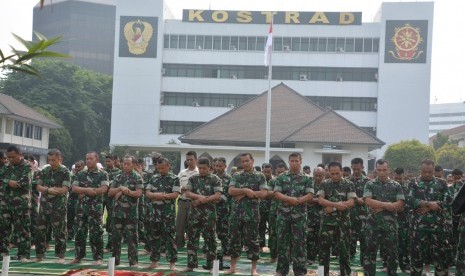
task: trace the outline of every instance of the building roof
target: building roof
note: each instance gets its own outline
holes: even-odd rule
[[[61,126],[33,109],[10,96],[0,93],[0,115],[5,115],[10,116],[30,122],[32,122],[40,126],[52,128],[61,128]]]
[[[450,137],[455,135],[464,134],[465,134],[465,125],[460,125],[462,126],[455,127],[450,129],[438,131],[440,132],[437,132],[443,134],[441,135],[446,135]],[[432,143],[437,138],[437,134],[429,138],[430,143]]]
[[[85,2],[97,4],[108,5],[116,6],[116,4],[117,0],[55,0],[51,1],[44,1],[44,7],[47,6],[56,4],[64,2]],[[40,7],[40,1],[37,1],[39,2],[35,5],[35,9],[36,8]]]
[[[321,107],[307,98],[301,95],[286,85],[282,83],[272,88],[272,105],[271,124],[270,143],[276,145],[290,144],[299,142],[306,143],[357,144],[365,144],[380,148],[385,143],[333,111]],[[183,135],[179,139],[184,143],[194,144],[225,145],[263,145],[265,141],[267,90],[242,105]]]

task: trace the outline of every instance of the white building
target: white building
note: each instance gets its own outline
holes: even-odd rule
[[[172,19],[171,13],[161,0],[140,0],[136,6],[130,1],[118,0],[116,10],[115,51],[111,139],[111,146],[126,145],[134,147],[160,149],[179,142],[179,136],[221,115],[267,89],[267,69],[263,64],[263,50],[268,28],[269,12],[185,10],[183,20]],[[279,12],[274,16],[273,34],[274,38],[273,67],[273,87],[283,81],[289,87],[325,107],[329,107],[362,128],[373,133],[387,145],[411,138],[428,143],[428,123],[434,2],[402,2],[398,3],[383,3],[373,23],[361,23],[361,13],[341,11],[341,13]],[[385,147],[373,154],[381,158]]]
[[[454,103],[432,104],[430,105],[429,124],[429,136],[431,137],[440,132],[454,128],[460,126],[465,125],[465,102],[460,103]]]

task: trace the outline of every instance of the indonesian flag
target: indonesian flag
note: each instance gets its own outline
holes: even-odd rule
[[[269,32],[266,43],[265,47],[264,62],[265,66],[269,66],[270,65],[272,49],[273,37],[272,33],[273,25],[273,20],[271,20],[270,25]]]

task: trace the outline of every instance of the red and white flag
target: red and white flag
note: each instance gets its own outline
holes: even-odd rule
[[[273,20],[271,19],[270,25],[269,32],[266,43],[265,48],[264,60],[265,66],[269,66],[271,61],[271,57],[273,40],[272,29],[273,31]]]

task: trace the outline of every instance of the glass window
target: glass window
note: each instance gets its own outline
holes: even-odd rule
[[[345,38],[337,38],[336,41],[336,50],[339,52],[344,52],[345,48]]]
[[[283,50],[282,47],[283,46],[282,37],[274,37],[273,40],[273,47],[274,51],[281,51]]]
[[[257,37],[257,44],[256,49],[260,51],[263,50],[264,50],[265,46],[265,37]]]
[[[230,50],[230,37],[228,36],[223,36],[222,39],[222,50]]]
[[[214,36],[213,41],[213,49],[217,50],[221,50],[221,36]]]
[[[362,51],[367,52],[372,52],[372,39],[370,38],[365,38],[364,41],[364,50]]]
[[[293,38],[292,39],[292,51],[300,51],[301,45],[301,41],[300,37],[295,37]]]
[[[327,52],[335,52],[336,50],[336,39],[334,38],[328,38],[328,41]]]
[[[178,35],[170,35],[170,48],[178,48]]]
[[[285,46],[288,47],[286,48],[290,50],[291,48],[291,38],[289,37],[283,37],[283,51]]]
[[[14,123],[13,135],[17,136],[21,136],[22,138],[23,134],[23,122],[20,122],[15,120]]]
[[[346,41],[345,52],[354,52],[354,46],[355,42],[354,38],[346,38]]]
[[[300,50],[303,51],[307,52],[309,49],[309,38],[303,38],[305,37],[301,38],[301,46]]]
[[[212,49],[213,43],[212,36],[205,36],[204,50],[205,49],[210,49],[208,50]]]
[[[185,35],[179,35],[179,48],[182,49],[186,49],[187,45],[187,36]]]
[[[204,37],[203,35],[200,35],[196,36],[196,47],[198,50],[202,50],[204,47]]]
[[[248,43],[247,50],[251,51],[255,51],[256,49],[257,37],[253,37],[255,36],[251,37],[248,37]]]
[[[374,39],[373,40],[373,52],[378,52],[379,50],[379,40],[380,39],[376,38]]]
[[[187,47],[189,49],[194,49],[195,47],[195,35],[190,35],[188,36]]]
[[[164,48],[169,48],[169,35],[164,35]]]
[[[34,139],[37,140],[42,140],[42,127],[35,126],[34,129]]]
[[[318,38],[310,38],[310,51],[317,51],[318,49]]]
[[[355,41],[355,52],[362,52],[363,50],[363,39],[361,38],[356,38]]]
[[[327,38],[323,37],[320,37],[318,40],[318,51],[321,52],[326,52],[327,50]]]
[[[32,138],[33,136],[33,125],[31,124],[26,123],[25,126],[25,133],[24,137],[28,138]]]
[[[247,37],[242,36],[240,37],[239,38],[239,48],[237,49],[242,50],[247,50]]]

